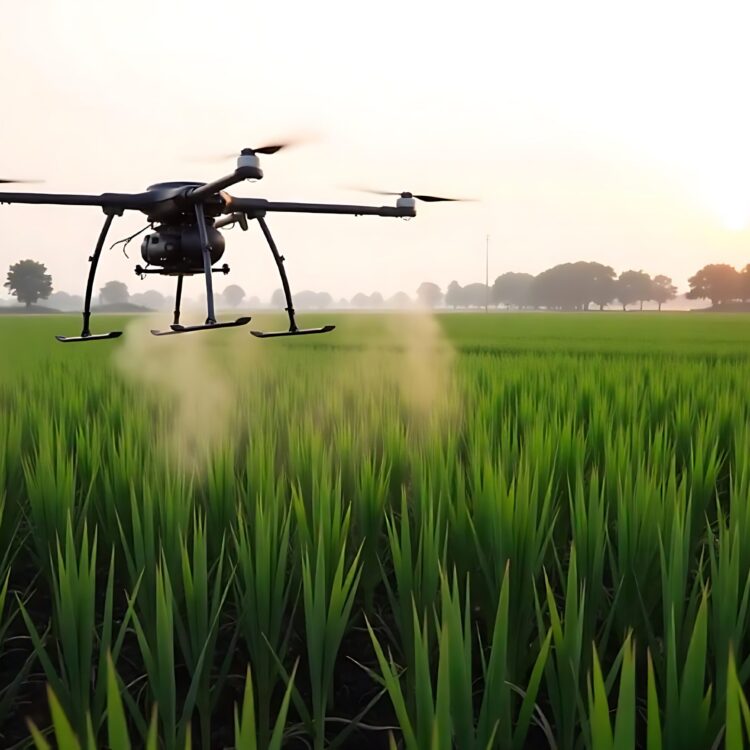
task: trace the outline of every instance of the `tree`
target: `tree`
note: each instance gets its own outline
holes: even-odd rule
[[[167,308],[166,299],[163,294],[154,289],[143,292],[130,295],[129,300],[131,303],[144,306],[156,310],[162,310]]]
[[[653,289],[652,281],[649,275],[642,271],[629,270],[620,274],[617,283],[617,298],[622,306],[623,312],[627,305],[640,301],[642,310],[643,301],[650,299]]]
[[[738,298],[745,302],[750,301],[750,264],[747,264],[739,274],[739,289]]]
[[[271,306],[285,308],[286,306],[286,300],[284,292],[282,289],[276,289],[272,294],[270,302]]]
[[[455,279],[449,285],[446,291],[445,298],[445,303],[454,309],[464,305],[463,299],[462,288]]]
[[[399,291],[392,296],[388,301],[388,306],[392,308],[401,309],[410,307],[412,302],[411,298],[403,291]]]
[[[423,282],[417,290],[417,296],[418,300],[421,304],[430,308],[434,308],[439,304],[443,297],[443,293],[437,285],[431,282]]]
[[[463,304],[469,307],[483,307],[488,304],[489,292],[487,285],[483,283],[472,283],[462,288],[462,292]]]
[[[659,311],[662,309],[662,304],[676,298],[677,288],[672,283],[672,279],[664,275],[656,275],[652,281],[652,286],[651,299],[657,302]]]
[[[570,264],[561,264],[547,269],[536,276],[529,289],[529,297],[532,304],[536,307],[544,307],[548,309],[574,309],[575,301],[568,292],[566,285],[566,278]]]
[[[718,306],[725,302],[735,299],[742,294],[741,287],[741,276],[733,267],[727,264],[709,264],[701,269],[687,281],[691,288],[685,296],[690,299],[710,299],[713,306]]]
[[[317,308],[323,309],[327,308],[333,303],[333,299],[329,292],[317,292]]]
[[[299,290],[294,295],[294,302],[295,308],[302,310],[308,310],[317,308],[317,293],[310,290]]]
[[[375,290],[369,297],[369,306],[376,308],[383,307],[384,303],[383,297],[381,293]]]
[[[369,297],[365,293],[359,292],[352,297],[351,302],[352,305],[358,308],[365,308],[369,306]]]
[[[81,311],[84,303],[83,298],[79,295],[71,295],[63,291],[58,291],[51,294],[48,299],[49,304],[56,309],[64,311]]]
[[[223,298],[231,307],[235,307],[239,306],[245,297],[245,292],[240,286],[233,284],[226,287],[223,293]]]
[[[492,286],[491,295],[493,303],[497,305],[503,304],[507,307],[523,308],[529,304],[529,294],[534,278],[531,274],[523,273],[508,272],[496,278]]]
[[[53,290],[51,276],[46,273],[47,269],[44,264],[27,259],[10,266],[4,286],[10,290],[11,295],[16,297],[19,302],[24,302],[27,308],[41,299],[46,299],[51,295]]]
[[[587,263],[591,276],[591,301],[599,306],[600,312],[607,305],[614,301],[617,287],[616,282],[616,274],[613,268],[596,262]]]
[[[100,300],[101,304],[106,304],[117,305],[127,303],[129,298],[129,294],[127,285],[119,281],[109,281],[100,290]]]
[[[529,299],[533,305],[546,307],[548,309],[573,310],[587,310],[591,302],[596,300],[601,306],[606,299],[603,290],[603,283],[614,275],[614,271],[608,267],[597,263],[580,262],[566,263],[555,266],[539,274],[529,286]]]
[[[333,300],[330,294],[326,292],[316,292],[309,290],[303,290],[295,293],[294,297],[295,307],[301,310],[320,309],[327,308],[332,304]]]

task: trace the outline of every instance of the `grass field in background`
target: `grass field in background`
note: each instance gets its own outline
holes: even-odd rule
[[[169,316],[97,317],[96,331],[126,327],[122,340],[60,345],[53,334],[79,332],[79,316],[0,318],[0,591],[0,744],[7,747],[30,736],[24,717],[61,747],[130,747],[184,747],[189,733],[193,747],[441,748],[676,749],[747,746],[750,714],[741,688],[750,682],[750,319],[742,314],[593,313],[326,314],[300,316],[304,325],[338,324],[330,335],[258,341],[248,328],[283,328],[283,317],[260,315],[244,328],[155,339],[147,329],[167,326]]]

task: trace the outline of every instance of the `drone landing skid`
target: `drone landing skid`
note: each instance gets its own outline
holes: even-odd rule
[[[120,331],[113,331],[103,334],[91,334],[80,336],[72,336],[68,337],[58,335],[54,338],[63,343],[76,342],[97,341],[111,339],[120,337],[123,333]]]
[[[201,325],[189,326],[184,326],[177,324],[170,325],[171,330],[165,331],[151,330],[151,333],[156,336],[174,335],[194,331],[218,329],[245,325],[250,322],[251,317],[241,317],[234,321],[219,323],[210,323]]]
[[[300,329],[284,331],[270,332],[254,331],[249,332],[254,336],[260,338],[265,338],[280,337],[302,335],[320,334],[329,332],[335,329],[335,325],[326,325],[318,328]]]

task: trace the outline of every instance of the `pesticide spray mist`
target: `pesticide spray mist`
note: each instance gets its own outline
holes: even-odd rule
[[[339,368],[334,377],[335,387],[354,394],[375,395],[379,398],[390,399],[395,394],[399,400],[400,410],[413,432],[424,435],[444,429],[456,415],[457,401],[454,392],[453,368],[455,359],[455,350],[444,334],[436,316],[429,310],[420,309],[398,314],[375,315],[367,323],[368,333],[358,340],[357,347],[346,353],[347,366]]]
[[[421,310],[399,316],[392,316],[386,319],[390,337],[397,345],[396,376],[403,401],[415,416],[423,420],[428,419],[439,424],[449,416],[454,400],[450,397],[451,387],[451,373],[454,360],[454,349],[445,337],[435,316],[428,311]]]
[[[163,413],[165,418],[159,421],[155,441],[166,451],[168,458],[191,473],[202,471],[210,459],[210,451],[231,428],[237,385],[233,380],[234,367],[220,366],[219,360],[211,349],[210,334],[191,333],[174,336],[155,337],[148,330],[164,326],[164,316],[138,317],[127,327],[122,345],[115,357],[116,366],[128,380],[152,390],[161,399],[167,402]]]
[[[279,377],[284,366],[283,351],[295,351],[295,340],[259,342],[245,335],[234,341],[232,331],[220,333],[199,332],[155,338],[148,329],[164,326],[163,316],[139,316],[127,327],[122,345],[115,355],[115,365],[125,378],[156,396],[162,404],[155,427],[154,443],[175,466],[191,474],[202,474],[209,465],[215,448],[236,436],[244,427],[238,422],[247,412],[240,402],[248,396],[240,389],[246,385],[241,373],[257,372],[262,363],[263,377]],[[414,433],[424,435],[444,430],[455,415],[457,400],[453,395],[452,367],[454,362],[454,350],[445,337],[437,320],[429,311],[415,311],[403,314],[376,316],[368,320],[358,335],[356,347],[348,349],[349,340],[344,326],[320,340],[327,345],[338,336],[344,347],[335,356],[329,384],[356,399],[365,397],[388,398],[397,392],[402,412]],[[309,353],[311,366],[321,366],[327,350],[310,350],[300,345],[299,351]],[[320,417],[326,411],[326,399],[322,398],[313,406]],[[291,379],[305,377],[305,368],[294,370]],[[358,329],[361,321],[352,321]],[[282,356],[277,362],[276,351]],[[287,368],[285,378],[291,378]]]

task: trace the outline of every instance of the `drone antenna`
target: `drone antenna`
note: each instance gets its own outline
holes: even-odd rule
[[[123,243],[123,253],[125,257],[129,259],[126,249],[129,243],[136,237],[141,234],[149,228],[153,228],[153,224],[149,223],[144,227],[133,234],[123,239],[117,241],[111,245],[109,249],[113,249],[117,245]]]

